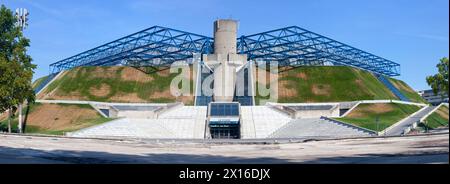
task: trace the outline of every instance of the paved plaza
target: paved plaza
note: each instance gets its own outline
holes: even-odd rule
[[[304,141],[290,143],[285,140],[277,143],[273,140],[267,141],[269,143],[257,142],[231,142],[227,143],[221,142],[169,140],[110,140],[28,136],[6,135],[0,135],[0,163],[79,163],[83,164],[94,163],[174,163],[180,164],[189,163],[267,163],[271,164],[280,163],[374,163],[378,164],[385,163],[448,163],[449,143],[449,133],[432,135],[379,138],[363,138],[338,140]]]

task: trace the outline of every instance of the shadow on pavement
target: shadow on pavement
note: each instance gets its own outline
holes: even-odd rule
[[[292,163],[288,160],[266,157],[254,158],[250,158],[214,155],[201,154],[197,155],[165,153],[157,154],[134,155],[110,153],[106,152],[88,151],[52,150],[48,151],[26,148],[13,148],[0,146],[0,164],[5,163],[14,163],[25,164],[29,163],[46,164],[59,163],[66,164],[153,164],[210,164],[214,163],[219,164],[223,163],[224,164],[247,164],[270,163],[277,164]]]
[[[271,157],[248,158],[242,157],[203,154],[195,155],[190,154],[158,153],[139,155],[120,154],[104,152],[90,151],[53,150],[49,151],[26,148],[13,148],[0,146],[0,163],[39,164],[285,164],[294,163],[315,164],[319,163],[332,164],[356,163],[369,164],[403,163],[407,164],[428,163],[449,163],[448,152],[435,152],[416,154],[365,154],[352,157],[326,157],[309,160],[296,160],[282,159]]]

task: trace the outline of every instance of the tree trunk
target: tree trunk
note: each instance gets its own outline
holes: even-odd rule
[[[28,101],[26,101],[26,108],[25,117],[23,123],[23,130],[22,128],[23,133],[26,133],[26,126],[28,118],[29,111],[30,109],[30,105]]]
[[[22,113],[22,108],[23,104],[21,102],[18,106],[19,113],[18,120],[18,133],[22,133],[23,124]]]
[[[9,109],[8,110],[8,133],[11,133],[12,132],[11,129],[12,113],[12,112],[11,108]]]

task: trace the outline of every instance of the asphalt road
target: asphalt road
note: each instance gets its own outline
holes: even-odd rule
[[[285,163],[370,163],[378,164],[385,163],[448,163],[449,149],[449,133],[436,135],[395,137],[385,138],[365,138],[338,140],[310,141],[299,143],[290,143],[286,142],[274,144],[250,143],[230,143],[170,141],[162,142],[135,140],[122,141],[114,140],[80,139],[8,135],[0,134],[0,163],[17,163],[22,164],[35,163],[39,164],[56,163],[70,164],[75,163],[87,164],[132,163],[140,164],[163,163],[175,163],[179,164],[188,163]]]

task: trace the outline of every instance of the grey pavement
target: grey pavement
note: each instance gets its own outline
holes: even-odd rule
[[[337,140],[310,141],[293,143],[257,144],[245,143],[246,144],[219,142],[200,143],[196,142],[148,142],[144,140],[108,140],[53,137],[20,136],[14,135],[0,135],[0,163],[30,163],[47,164],[51,163],[98,164],[123,163],[144,164],[160,163],[164,164],[205,163],[251,163],[255,164],[264,163],[272,164],[287,163],[341,163],[362,164],[401,163],[405,164],[430,163],[448,163],[449,137],[448,133],[434,135],[367,138],[360,138]]]

